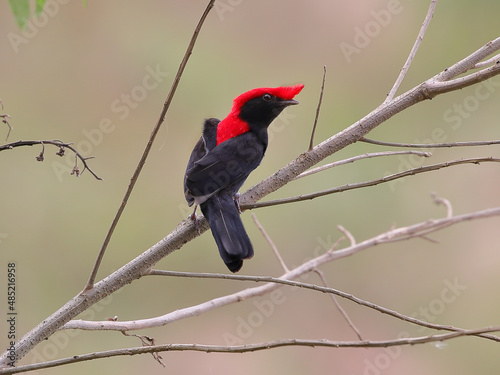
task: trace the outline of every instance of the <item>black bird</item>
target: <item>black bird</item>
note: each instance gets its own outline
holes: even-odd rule
[[[261,162],[268,144],[267,128],[286,106],[298,104],[294,98],[305,85],[299,84],[294,86],[271,88],[257,88],[243,94],[234,99],[232,110],[224,120],[220,121],[213,118],[205,120],[202,136],[192,151],[186,170],[184,180],[184,193],[189,206],[199,205],[203,214],[207,219],[221,256],[230,271],[235,272],[240,271],[244,259],[251,258],[254,254],[252,245],[239,216],[238,191],[249,175]],[[196,221],[195,211],[192,217]]]

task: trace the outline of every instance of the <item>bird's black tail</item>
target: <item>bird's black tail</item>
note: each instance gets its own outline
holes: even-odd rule
[[[233,197],[224,192],[219,192],[200,205],[202,212],[209,222],[212,234],[218,246],[220,255],[230,271],[235,272],[239,271],[243,263],[243,259],[247,259],[253,257],[253,248],[250,240],[246,232],[235,204]]]

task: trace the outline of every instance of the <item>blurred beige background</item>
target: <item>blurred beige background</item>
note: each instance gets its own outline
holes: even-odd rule
[[[8,140],[59,139],[74,143],[83,153],[97,157],[89,163],[103,181],[96,181],[87,171],[78,178],[69,175],[72,158],[55,156],[56,148],[46,147],[44,163],[35,161],[41,147],[22,148],[0,153],[0,275],[11,260],[18,264],[18,336],[25,333],[82,289],[90,269],[159,113],[192,32],[208,1],[137,1],[65,2],[53,0],[44,15],[21,33],[6,2],[0,2],[0,96],[14,128]],[[264,1],[220,0],[207,19],[163,127],[109,247],[98,275],[101,279],[167,235],[188,213],[182,190],[184,168],[205,117],[225,117],[235,96],[254,87],[301,83],[306,85],[288,123],[279,118],[271,128],[272,138],[263,164],[252,174],[242,190],[262,180],[306,149],[316,108],[324,65],[329,67],[323,105],[316,135],[316,144],[356,121],[382,102],[401,69],[427,11],[429,1]],[[469,328],[498,325],[499,245],[498,218],[458,225],[430,236],[439,244],[420,239],[378,247],[322,267],[331,286],[423,320]],[[335,226],[342,224],[360,241],[391,228],[445,216],[445,209],[432,204],[430,191],[451,200],[456,215],[500,205],[498,164],[460,166],[367,189],[347,192],[310,201],[253,211],[276,243],[289,266],[297,265],[341,236]],[[180,352],[163,354],[166,370],[147,355],[96,361],[42,371],[46,374],[129,373],[267,374],[274,373],[305,374],[463,374],[496,372],[500,364],[494,343],[474,338],[460,338],[440,347],[431,344],[387,350],[289,348],[239,355]],[[499,139],[500,77],[487,86],[467,88],[418,105],[389,120],[369,135],[374,139],[401,142],[461,141]],[[400,93],[429,78],[499,35],[500,2],[494,0],[473,2],[442,0]],[[102,319],[117,315],[120,320],[153,317],[246,287],[244,283],[145,277],[94,307],[83,319]],[[270,315],[257,322],[242,344],[285,338],[322,338],[354,341],[355,337],[326,295],[283,288],[284,299]],[[406,157],[378,158],[347,165],[290,184],[267,199],[310,192],[347,183],[378,178],[405,168],[474,156],[499,156],[498,146],[479,148],[434,150],[432,159],[422,160]],[[144,333],[163,343],[224,344],[224,333],[237,336],[238,329],[259,311],[253,301],[247,301]],[[141,345],[138,340],[117,333],[62,332],[37,347],[22,363],[59,358],[93,351]],[[160,262],[157,268],[204,272],[227,272],[211,235],[207,233]],[[430,333],[343,301],[343,305],[366,339],[390,339],[402,335],[416,336]],[[279,276],[279,266],[248,212],[242,216],[257,254],[243,266],[242,274]],[[358,143],[331,157],[331,161],[385,148]],[[0,342],[6,342],[5,325],[0,325]],[[0,138],[4,138],[8,128],[1,126]],[[307,281],[319,282],[313,274]]]

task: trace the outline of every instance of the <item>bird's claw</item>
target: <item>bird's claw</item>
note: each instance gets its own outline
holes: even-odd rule
[[[195,206],[195,208],[193,212],[189,217],[193,222],[198,233],[199,234],[201,234],[201,232],[198,219],[197,218],[196,212],[197,206]]]
[[[237,210],[239,214],[243,214],[242,213],[239,200],[240,200],[240,193],[236,193],[233,198],[234,200],[235,205]]]

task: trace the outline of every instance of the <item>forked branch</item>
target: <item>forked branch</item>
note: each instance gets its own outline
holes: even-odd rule
[[[305,339],[287,339],[244,345],[229,346],[215,345],[191,344],[171,344],[137,347],[111,350],[80,355],[76,355],[71,357],[8,369],[3,372],[3,374],[14,374],[22,372],[42,369],[86,361],[114,357],[177,351],[193,351],[209,353],[245,353],[291,346],[306,347],[351,348],[383,348],[395,346],[424,344],[426,343],[441,342],[460,337],[469,336],[476,336],[487,333],[500,331],[500,327],[486,327],[481,329],[465,330],[458,332],[453,332],[437,335],[431,335],[416,337],[403,338],[391,340],[343,341],[337,341],[322,339],[317,340]]]

